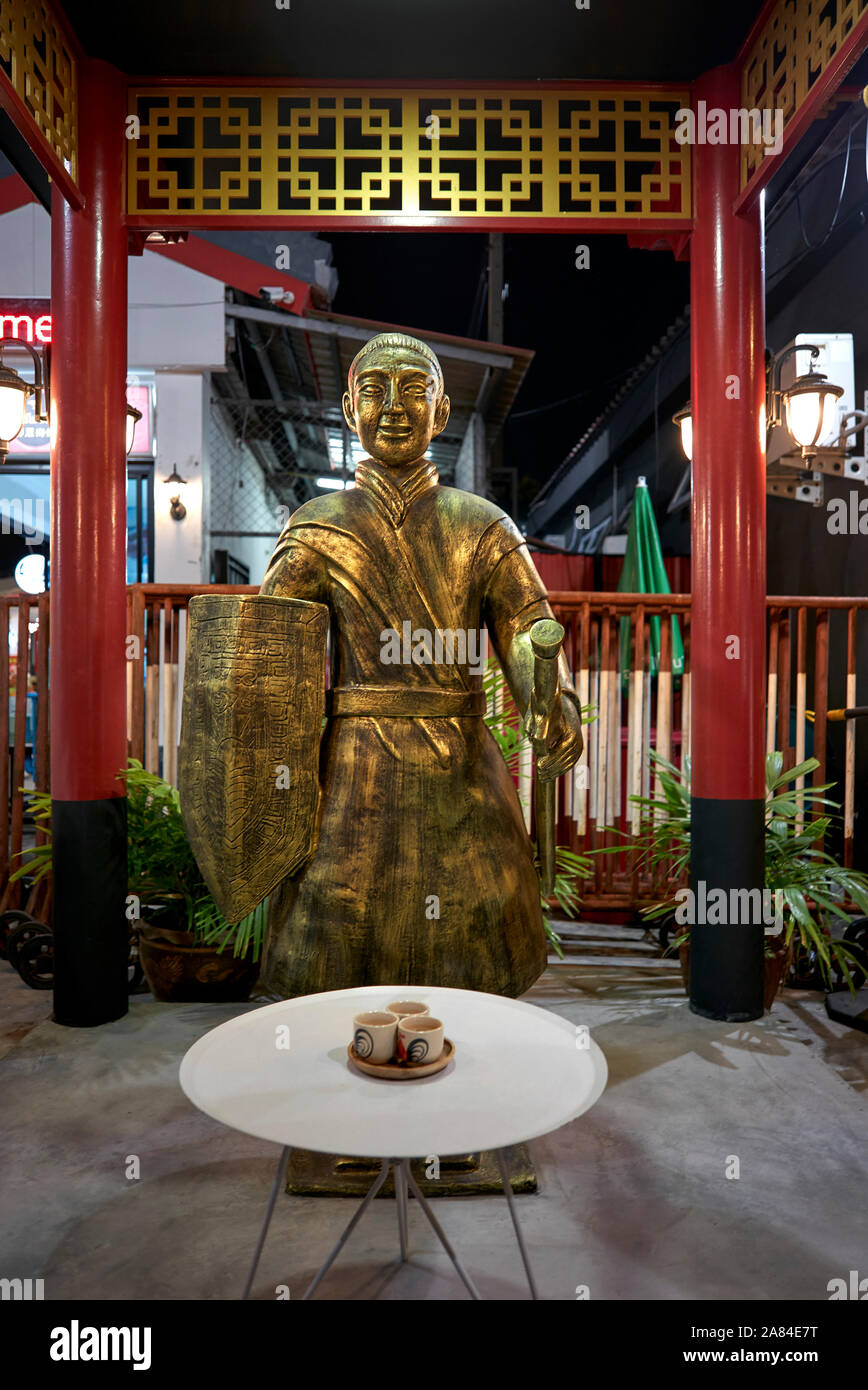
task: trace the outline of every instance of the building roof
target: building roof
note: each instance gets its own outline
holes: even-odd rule
[[[690,308],[689,303],[677,318],[669,325],[660,339],[631,371],[600,413],[589,425],[582,435],[534,498],[530,507],[531,512],[540,505],[600,436],[608,423],[642,380],[655,370],[659,361],[676,342],[680,340],[690,325]]]
[[[734,57],[760,7],[759,0],[735,0],[712,9],[693,0],[595,0],[581,8],[571,0],[441,0],[435,7],[409,7],[405,0],[375,0],[361,7],[357,0],[285,1],[281,8],[272,0],[246,5],[185,0],[149,0],[145,7],[121,5],[115,0],[64,0],[64,10],[85,50],[130,73],[157,76],[219,76],[362,80],[590,79],[684,81]]]
[[[267,470],[274,489],[281,492],[280,471],[285,472],[295,502],[316,493],[315,474],[340,467],[346,443],[341,404],[350,364],[364,342],[379,332],[396,332],[422,338],[439,356],[451,405],[450,420],[442,434],[433,440],[428,454],[446,482],[452,480],[458,454],[474,410],[481,414],[489,447],[495,442],[534,355],[530,350],[450,335],[420,328],[313,310],[302,316],[269,308],[238,295],[227,308],[244,360],[256,366],[259,385],[233,371],[223,380],[217,375],[212,379],[216,393],[235,413],[247,399],[246,429],[256,429],[274,455]],[[358,446],[346,438],[348,468],[354,467]]]

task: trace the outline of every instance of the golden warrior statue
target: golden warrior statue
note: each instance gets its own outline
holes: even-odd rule
[[[550,786],[581,754],[580,707],[562,654],[546,593],[517,528],[501,509],[479,496],[441,485],[425,451],[448,421],[450,406],[439,361],[427,344],[388,332],[368,341],[351,364],[343,414],[368,455],[355,472],[355,487],[311,499],[290,518],[272,557],[259,597],[204,595],[191,601],[181,754],[182,806],[194,849],[219,906],[233,922],[271,893],[263,978],[266,990],[281,997],[370,984],[438,984],[518,996],[534,983],[545,967],[546,943],[533,852],[509,770],[485,722],[479,637],[484,625],[535,748],[537,777]],[[324,660],[330,631],[330,681],[322,729]],[[537,635],[557,635],[546,654],[529,632],[542,619]]]

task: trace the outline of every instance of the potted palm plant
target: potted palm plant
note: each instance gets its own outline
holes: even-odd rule
[[[267,922],[267,900],[236,925],[230,926],[218,909],[202,877],[184,827],[177,788],[131,759],[122,776],[127,788],[128,864],[129,892],[139,913],[139,952],[143,970],[156,998],[167,1001],[236,1000],[248,997],[256,976]]]
[[[797,951],[814,959],[822,982],[830,988],[834,972],[854,989],[853,972],[861,973],[865,963],[858,948],[832,935],[831,924],[851,920],[842,903],[847,899],[868,913],[868,875],[843,867],[819,847],[838,805],[823,795],[833,784],[797,789],[794,783],[820,766],[814,757],[785,772],[782,754],[777,750],[766,757],[765,886],[783,906],[783,929],[765,938],[765,1007],[769,1008]],[[594,853],[628,853],[638,856],[640,867],[663,870],[672,893],[641,911],[647,920],[664,919],[664,936],[678,923],[679,891],[690,863],[690,760],[685,758],[681,769],[651,752],[659,794],[653,797],[630,797],[643,810],[639,834],[625,835],[618,845],[604,847]],[[679,951],[686,987],[689,961],[689,927],[684,926],[667,945]]]
[[[490,660],[482,681],[490,712],[485,718],[486,724],[498,745],[512,776],[517,776],[520,757],[523,750],[529,748],[529,741],[523,731],[519,714],[512,700],[501,668]],[[593,867],[588,857],[559,845],[555,851],[555,875],[553,896],[564,916],[577,917],[580,905],[578,886],[581,880],[592,875]],[[560,958],[564,956],[561,938],[552,926],[549,901],[541,895],[543,920],[549,944]],[[588,709],[582,708],[583,722],[587,722]]]
[[[140,962],[155,998],[169,1002],[246,1000],[256,978],[267,923],[267,899],[239,923],[231,926],[220,913],[202,877],[184,829],[177,789],[160,777],[145,770],[140,762],[131,759],[126,770],[118,775],[126,784],[128,851],[128,887],[127,912],[136,933]],[[35,821],[45,833],[45,842],[34,848],[12,878],[27,875],[37,881],[51,873],[51,794],[38,791],[31,796]]]

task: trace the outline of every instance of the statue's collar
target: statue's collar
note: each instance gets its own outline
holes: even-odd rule
[[[402,525],[411,504],[421,495],[438,485],[438,472],[434,465],[427,460],[422,460],[411,473],[404,475],[400,482],[396,481],[391,471],[372,459],[364,459],[355,470],[355,484],[371,495],[385,513],[396,529]]]

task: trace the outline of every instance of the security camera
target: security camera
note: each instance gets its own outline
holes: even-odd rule
[[[293,292],[287,290],[282,286],[267,286],[260,288],[259,292],[260,296],[272,304],[277,304],[290,305],[294,302],[295,296]]]

